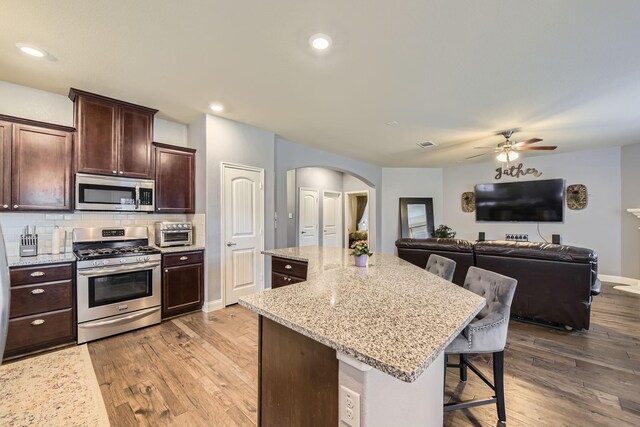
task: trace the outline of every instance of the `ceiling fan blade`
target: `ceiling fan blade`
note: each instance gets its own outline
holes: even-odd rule
[[[526,146],[522,146],[524,147],[520,147],[514,148],[518,151],[525,151],[544,150],[554,150],[558,147],[556,146],[536,146],[532,147]]]
[[[520,146],[532,144],[543,141],[543,139],[537,138],[533,138],[531,139],[519,142],[516,143],[515,146]]]
[[[466,158],[466,159],[470,159],[486,155],[488,153],[483,153],[479,154],[472,156]]]

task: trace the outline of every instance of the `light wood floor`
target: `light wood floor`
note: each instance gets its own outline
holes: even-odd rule
[[[196,313],[168,321],[156,326],[91,343],[89,348],[110,419],[113,426],[155,425],[208,426],[251,426],[256,424],[257,376],[257,317],[238,305],[209,314]],[[603,294],[596,298],[593,306],[591,330],[584,332],[567,332],[511,321],[505,372],[508,426],[640,426],[640,297],[614,290],[611,285],[605,284]],[[494,405],[445,414],[445,426],[489,426],[498,424]],[[490,392],[470,371],[467,384],[458,383],[455,370],[448,371],[445,401],[453,396],[464,399],[489,396]],[[473,359],[485,374],[490,375],[490,358]]]

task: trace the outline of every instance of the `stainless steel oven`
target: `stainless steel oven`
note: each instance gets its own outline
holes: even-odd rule
[[[76,177],[75,210],[121,211],[154,212],[154,181],[150,180],[82,174],[78,173]]]
[[[158,323],[161,317],[161,255],[157,249],[148,246],[148,238],[140,238],[147,235],[147,227],[125,227],[123,228],[94,228],[74,230],[74,252],[78,258],[77,267],[77,292],[78,342],[81,343]]]
[[[193,241],[193,227],[191,222],[157,222],[155,225],[155,244],[160,247],[177,246],[191,245]]]

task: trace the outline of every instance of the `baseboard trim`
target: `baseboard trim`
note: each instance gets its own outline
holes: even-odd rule
[[[598,277],[601,281],[619,284],[635,286],[640,286],[640,280],[631,278],[624,277],[620,276],[606,275],[599,274]]]
[[[203,306],[202,311],[207,313],[210,312],[216,311],[224,308],[224,305],[222,299],[217,299],[219,300],[210,301],[206,302]]]

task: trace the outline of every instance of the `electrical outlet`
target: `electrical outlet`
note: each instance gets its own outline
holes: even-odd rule
[[[360,395],[346,387],[341,385],[340,388],[340,401],[339,399],[340,407],[340,420],[348,425],[352,427],[360,427]]]

